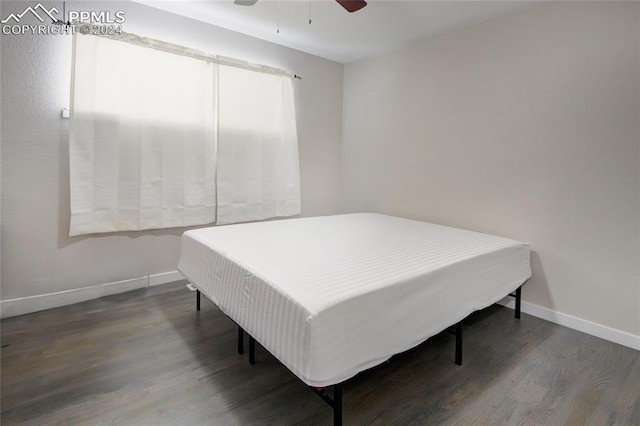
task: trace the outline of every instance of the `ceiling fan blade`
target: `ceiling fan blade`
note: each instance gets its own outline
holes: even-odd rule
[[[356,12],[357,11],[361,9],[367,5],[367,2],[363,0],[336,0],[340,5],[350,13]]]
[[[244,6],[252,6],[258,1],[256,0],[234,0],[234,4]]]

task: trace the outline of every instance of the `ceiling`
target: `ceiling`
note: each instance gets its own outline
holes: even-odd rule
[[[406,44],[479,24],[486,21],[532,8],[542,2],[521,0],[513,1],[485,1],[481,0],[469,1],[368,0],[368,5],[360,11],[348,14],[335,0],[260,0],[253,6],[236,6],[232,0],[176,1],[138,0],[138,2],[160,9],[215,25],[338,62],[347,63],[366,57],[380,55]]]

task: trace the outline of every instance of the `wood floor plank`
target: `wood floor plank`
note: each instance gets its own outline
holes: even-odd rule
[[[236,354],[236,325],[205,299],[201,311],[195,311],[195,295],[180,284],[170,284],[111,296],[74,305],[2,320],[1,341],[0,421],[5,425],[21,424],[234,425],[258,424],[293,425],[331,425],[331,410],[299,380],[258,344],[256,365],[249,365],[248,356]],[[525,315],[520,322],[512,318],[513,311],[494,305],[465,321],[465,353],[462,367],[453,363],[454,337],[442,332],[427,342],[349,380],[344,387],[344,424],[397,424],[488,425],[499,424],[640,425],[640,352]]]

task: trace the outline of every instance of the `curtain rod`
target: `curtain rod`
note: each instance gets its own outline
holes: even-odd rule
[[[284,75],[298,80],[302,80],[302,76],[285,70],[264,65],[249,62],[224,56],[211,54],[195,49],[155,39],[139,36],[135,34],[123,32],[120,34],[109,35],[98,34],[99,30],[94,36],[103,37],[129,43],[136,45],[150,48],[161,51],[219,64],[229,66],[260,72],[277,75]],[[87,36],[77,32],[75,36]]]

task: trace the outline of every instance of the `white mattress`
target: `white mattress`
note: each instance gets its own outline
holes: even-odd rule
[[[326,386],[341,382],[384,361],[393,355],[413,347],[461,320],[474,311],[487,307],[513,291],[531,276],[529,248],[527,244],[504,238],[416,221],[376,214],[351,214],[224,226],[187,231],[183,237],[179,270],[205,295],[309,386]]]

